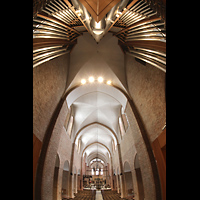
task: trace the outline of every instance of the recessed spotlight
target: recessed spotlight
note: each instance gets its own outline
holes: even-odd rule
[[[85,78],[84,80],[83,78],[81,81],[81,84],[85,84],[86,82]]]
[[[89,77],[89,82],[92,82],[90,83],[94,82],[94,77],[90,76],[92,77]]]
[[[102,77],[98,77],[98,82],[102,83],[104,79]]]
[[[112,82],[110,81],[112,80],[108,80],[107,83],[109,85],[111,85]]]

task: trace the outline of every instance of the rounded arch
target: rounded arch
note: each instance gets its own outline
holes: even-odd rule
[[[125,183],[125,192],[126,196],[131,195],[133,195],[134,191],[133,190],[133,180],[132,173],[130,165],[128,161],[125,161],[124,166]]]
[[[99,158],[104,161],[104,163],[107,163],[105,164],[106,166],[108,161],[106,160],[108,159],[106,159],[104,154],[100,153],[99,152],[97,157],[97,153],[95,152],[93,153],[88,156],[88,161],[87,159],[88,166],[91,161],[92,160],[96,158]]]
[[[140,168],[138,157],[137,153],[135,156],[134,163],[134,167],[135,169]]]
[[[91,123],[86,125],[79,130],[76,134],[73,142],[75,143],[75,142],[77,138],[81,132],[82,131],[86,128],[95,124],[97,124],[104,127],[109,130],[116,140],[118,145],[119,143],[119,142],[118,138],[113,130],[109,127],[101,123],[97,122],[93,122]]]
[[[124,165],[124,172],[130,172],[131,170],[130,165],[127,160],[126,162],[125,160]]]
[[[111,153],[108,147],[102,143],[98,142],[94,142],[88,145],[83,149],[82,156],[83,158],[83,155],[86,149],[92,145],[97,144],[99,144],[106,148],[110,155],[111,157]]]
[[[118,101],[119,101],[121,105],[125,108],[126,107],[127,99],[127,95],[129,96],[126,91],[125,91],[117,86],[113,85],[101,84],[96,84],[92,83],[94,84],[85,84],[87,85],[78,84],[68,90],[64,95],[64,96],[66,99],[69,108],[73,102],[77,99],[85,94],[87,94],[93,92],[102,92],[112,97]],[[87,90],[85,90],[85,87],[87,87]],[[88,92],[85,92],[86,91]]]
[[[67,160],[65,160],[63,168],[62,179],[62,198],[66,198],[69,194],[69,161]]]
[[[69,171],[69,161],[67,159],[64,163],[64,165],[63,170],[68,171]]]

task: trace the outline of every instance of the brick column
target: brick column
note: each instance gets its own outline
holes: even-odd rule
[[[83,190],[83,166],[82,168],[83,163],[84,159],[83,161],[83,155],[81,158],[81,165],[80,178],[80,189]]]
[[[74,180],[73,171],[73,167],[74,153],[75,143],[76,142],[72,143],[72,147],[71,156],[70,165],[69,174],[70,172],[69,177],[69,198],[74,198]]]
[[[121,151],[120,144],[117,144],[118,153],[119,157],[119,161],[120,175],[120,182],[121,194],[121,198],[124,198],[125,196],[124,197],[125,193],[125,177],[124,173],[122,160]]]
[[[113,186],[113,173],[114,175],[113,169],[112,156],[110,157],[111,165],[110,163],[111,171],[110,169],[111,177],[111,185],[110,183],[111,186],[112,191],[114,189]]]

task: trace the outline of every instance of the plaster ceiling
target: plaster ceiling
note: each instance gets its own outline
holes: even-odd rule
[[[101,154],[108,159],[108,149],[112,153],[112,140],[115,146],[120,137],[119,124],[118,126],[121,109],[124,110],[126,107],[127,100],[124,94],[113,86],[114,85],[118,87],[122,90],[127,93],[127,86],[124,65],[124,56],[118,44],[118,40],[109,33],[97,44],[93,38],[87,33],[83,33],[83,36],[78,38],[78,42],[71,53],[70,58],[69,79],[67,85],[67,90],[75,87],[66,99],[68,107],[72,106],[73,110],[74,121],[72,135],[73,139],[77,138],[75,142],[77,146],[80,138],[81,144],[80,153],[82,153],[86,147],[85,153],[92,158]],[[97,80],[100,75],[106,81],[100,84]],[[96,81],[92,83],[88,82],[89,76],[93,76]],[[86,79],[86,84],[80,85],[82,79]],[[107,85],[106,83],[107,79],[111,81],[113,85]]]

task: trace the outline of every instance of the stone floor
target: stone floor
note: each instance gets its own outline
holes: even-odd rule
[[[103,198],[100,190],[96,190],[96,196],[95,200],[103,200]]]

